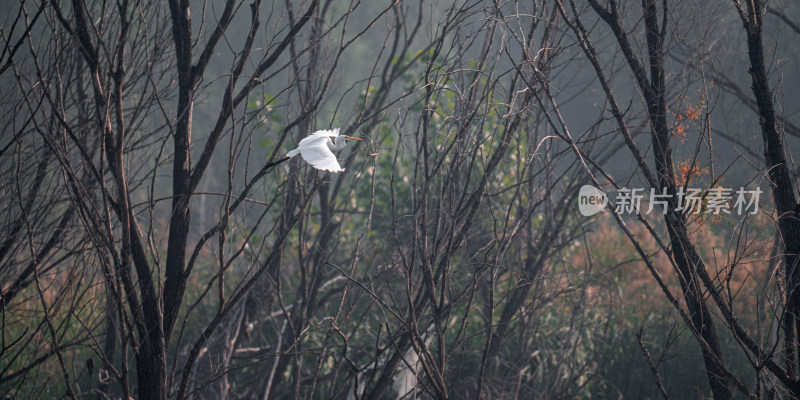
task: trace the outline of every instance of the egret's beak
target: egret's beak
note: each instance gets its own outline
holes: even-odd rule
[[[364,140],[362,139],[348,136],[344,136],[348,139],[357,140]]]

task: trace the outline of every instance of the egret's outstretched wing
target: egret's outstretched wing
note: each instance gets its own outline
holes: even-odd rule
[[[288,157],[293,157],[299,153],[304,160],[316,168],[332,172],[340,172],[345,170],[340,167],[335,156],[329,147],[330,139],[338,135],[339,129],[337,128],[333,130],[323,130],[317,131],[302,139],[298,144],[297,148],[287,153]]]
[[[300,153],[300,149],[305,145],[308,145],[313,142],[321,138],[327,138],[338,135],[339,128],[332,130],[320,130],[312,133],[308,136],[304,138],[298,143],[298,147],[288,152],[287,154],[289,157],[293,157]]]
[[[335,156],[328,146],[330,139],[326,136],[321,136],[308,141],[309,138],[304,139],[305,143],[301,143],[298,149],[303,159],[315,168],[332,172],[339,172],[344,171],[339,164]]]
[[[320,130],[312,133],[308,136],[304,138],[299,142],[298,147],[302,147],[304,143],[309,143],[316,140],[320,138],[328,138],[335,137],[339,135],[339,128],[331,130]]]

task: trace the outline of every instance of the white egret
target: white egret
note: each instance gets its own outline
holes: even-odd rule
[[[339,164],[334,152],[341,150],[346,146],[346,140],[350,139],[355,140],[363,140],[358,138],[342,135],[339,134],[339,128],[331,130],[320,130],[312,133],[308,136],[300,141],[297,148],[288,152],[286,157],[291,158],[300,154],[304,160],[317,169],[333,172],[341,172],[345,170]],[[332,142],[331,138],[335,138]]]

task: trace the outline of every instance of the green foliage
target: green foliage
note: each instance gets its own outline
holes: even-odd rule
[[[271,148],[274,142],[273,136],[269,133],[279,132],[284,120],[282,115],[278,112],[277,103],[277,98],[265,92],[262,96],[251,96],[246,105],[248,123],[255,123],[255,130],[261,133],[258,143],[259,147]]]

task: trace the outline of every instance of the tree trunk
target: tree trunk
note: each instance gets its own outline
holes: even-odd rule
[[[762,7],[760,0],[753,2],[747,2],[747,14],[739,7],[739,11],[747,34],[748,53],[750,62],[749,72],[752,79],[752,91],[756,100],[764,147],[764,152],[771,189],[778,217],[777,221],[784,247],[785,299],[785,311],[782,322],[784,334],[785,348],[784,352],[787,371],[793,380],[798,380],[798,361],[800,357],[798,343],[800,328],[800,266],[798,254],[800,250],[800,207],[792,182],[785,154],[782,133],[778,131],[776,116],[764,58],[764,52],[762,38],[763,27],[762,22]]]

